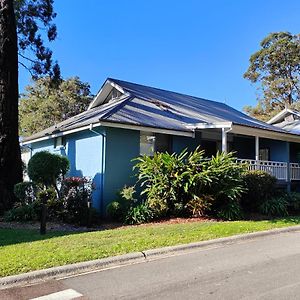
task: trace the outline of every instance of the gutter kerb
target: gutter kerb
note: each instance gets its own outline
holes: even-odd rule
[[[130,253],[128,254],[105,258],[101,259],[78,263],[29,272],[27,273],[0,278],[0,290],[14,286],[29,284],[51,279],[55,279],[87,272],[125,265],[132,263],[138,263],[157,258],[161,258],[170,255],[178,254],[193,250],[210,246],[231,244],[239,241],[248,240],[256,238],[290,232],[300,231],[300,225],[294,226],[257,232],[237,235],[228,237],[205,241],[173,246],[166,247]]]

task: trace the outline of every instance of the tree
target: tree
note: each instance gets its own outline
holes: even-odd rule
[[[18,64],[22,65],[31,72],[32,76],[36,78],[45,74],[50,74],[54,79],[58,79],[60,74],[58,65],[52,61],[52,52],[44,45],[41,32],[46,33],[47,38],[50,42],[56,38],[56,28],[52,21],[55,17],[53,10],[53,0],[0,0],[0,213],[11,205],[14,198],[13,189],[14,185],[22,180],[22,170],[18,134]],[[18,54],[22,59],[18,61]]]
[[[286,107],[296,107],[300,106],[299,99],[300,101],[300,34],[294,35],[288,32],[279,32],[270,34],[260,43],[261,49],[253,54],[250,58],[250,65],[243,78],[249,79],[252,83],[258,83],[261,92],[258,98],[258,103],[256,107],[247,106],[243,109],[254,117],[265,120],[270,118],[270,117]]]
[[[66,80],[62,80],[58,86],[51,85],[51,80],[48,76],[35,81],[33,86],[27,86],[25,94],[21,96],[19,107],[20,115],[20,136],[28,136],[69,118],[86,110],[92,99],[92,96],[90,92],[90,87],[87,83],[81,82],[78,77],[70,78]]]

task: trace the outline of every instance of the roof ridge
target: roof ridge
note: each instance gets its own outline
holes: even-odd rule
[[[137,86],[149,88],[159,90],[161,91],[174,93],[183,96],[187,96],[196,99],[198,99],[215,103],[218,103],[223,105],[228,106],[232,108],[231,106],[225,103],[219,101],[203,98],[195,96],[189,94],[185,94],[183,93],[170,90],[159,88],[147,85],[137,83],[123,80],[111,78],[112,77],[108,77],[107,80],[118,82],[123,82],[125,83],[137,85]]]

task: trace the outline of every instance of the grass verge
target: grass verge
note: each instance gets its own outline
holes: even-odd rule
[[[0,229],[0,277],[22,273],[45,268],[113,256],[132,252],[161,247],[200,241],[246,233],[290,226],[300,224],[300,217],[289,217],[289,218],[261,221],[212,222],[203,222],[172,224],[157,224],[146,226],[135,226],[95,232],[79,233],[53,232],[41,237],[36,230],[28,230]]]

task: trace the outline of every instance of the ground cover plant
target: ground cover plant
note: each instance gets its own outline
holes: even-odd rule
[[[244,221],[218,222],[214,221],[171,224],[151,224],[136,226],[128,226],[115,229],[82,233],[50,232],[43,236],[39,235],[37,231],[33,230],[11,229],[0,229],[0,277],[5,276],[72,263],[96,259],[138,251],[160,247],[207,240],[239,234],[271,229],[300,224],[300,217],[288,218],[260,221]]]

